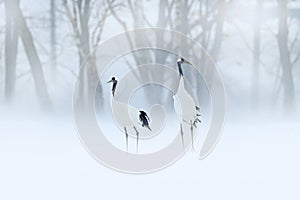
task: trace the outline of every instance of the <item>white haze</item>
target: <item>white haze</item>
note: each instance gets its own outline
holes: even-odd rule
[[[294,68],[296,103],[295,113],[284,113],[282,106],[283,98],[274,99],[274,83],[273,68],[264,67],[261,74],[259,105],[253,105],[251,99],[251,88],[252,56],[237,32],[229,23],[225,23],[224,31],[225,35],[217,67],[223,77],[226,93],[226,117],[221,137],[213,152],[205,160],[198,160],[198,155],[189,150],[176,164],[156,173],[143,175],[132,175],[119,173],[105,167],[92,158],[81,144],[75,126],[72,109],[72,97],[75,78],[70,69],[76,74],[78,70],[77,52],[71,34],[62,34],[72,30],[65,17],[59,23],[58,42],[63,48],[57,62],[62,63],[55,78],[51,79],[47,54],[39,47],[40,54],[50,95],[54,105],[54,111],[41,111],[36,95],[32,76],[28,72],[30,68],[23,50],[20,44],[17,75],[26,74],[17,80],[16,95],[12,103],[6,103],[3,96],[4,90],[4,63],[2,57],[0,67],[0,195],[0,200],[46,200],[117,199],[146,200],[171,199],[240,200],[281,200],[300,200],[300,161],[299,157],[300,147],[300,118],[298,110],[300,97],[299,61]],[[276,66],[280,60],[274,58],[278,55],[275,39],[270,31],[264,30],[262,33],[264,52],[261,59],[270,66]],[[23,0],[21,4],[25,15],[42,14],[48,10],[48,4],[43,1]],[[114,19],[110,19],[102,38],[106,39],[123,31]],[[49,42],[47,30],[41,31],[37,28],[32,30],[36,40],[47,46]],[[246,35],[246,40],[251,42],[252,36],[249,32],[249,22],[237,21]],[[124,148],[125,137],[116,134],[110,138],[120,148]],[[4,37],[4,5],[0,4],[1,41]],[[109,96],[110,86],[103,84],[106,102]],[[157,146],[145,146],[145,152],[164,146],[156,142]],[[113,130],[117,128],[108,122],[104,128]],[[108,70],[102,81],[108,81],[111,75]],[[146,12],[154,22],[157,17],[151,15],[151,8]],[[166,132],[172,133],[174,131],[172,126],[166,126]],[[211,117],[204,116],[204,129]],[[204,134],[199,131],[199,144],[203,140]],[[267,24],[272,29],[275,25],[272,21]],[[172,139],[173,135],[167,135],[164,140]],[[137,100],[133,98],[131,103],[137,105]],[[33,27],[35,21],[29,21]],[[209,108],[203,111],[209,113]],[[120,13],[127,17],[127,13]],[[292,35],[296,31],[291,29]],[[291,21],[296,26],[300,25]]]

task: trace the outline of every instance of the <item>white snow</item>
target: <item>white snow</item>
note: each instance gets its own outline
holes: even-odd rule
[[[288,122],[283,122],[278,118],[272,118],[263,116],[250,118],[236,119],[231,118],[226,121],[222,137],[212,154],[204,160],[197,160],[196,154],[189,152],[173,165],[157,173],[142,175],[132,175],[116,172],[101,165],[90,156],[81,145],[73,124],[72,115],[61,116],[57,115],[53,116],[43,115],[37,112],[31,115],[6,111],[0,114],[0,199],[7,200],[28,199],[32,200],[45,199],[63,199],[139,199],[148,200],[159,199],[207,199],[212,200],[223,199],[238,200],[243,199],[256,200],[269,199],[275,200],[284,199],[295,200],[300,198],[299,188],[300,180],[300,162],[299,158],[300,146],[300,127],[296,120]]]

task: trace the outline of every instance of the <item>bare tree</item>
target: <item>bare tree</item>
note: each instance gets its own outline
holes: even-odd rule
[[[121,1],[113,0],[107,0],[110,9],[113,16],[123,28],[125,32],[131,29],[129,27],[130,21],[133,25],[133,28],[137,28],[141,26],[153,27],[153,26],[157,27],[174,29],[187,35],[201,43],[205,50],[207,50],[212,56],[214,60],[217,60],[221,48],[223,32],[225,2],[224,0],[210,1],[178,0],[162,0],[158,2],[157,23],[149,20],[150,17],[145,15],[146,12],[143,9],[143,4],[147,4],[147,1],[133,0],[127,0],[122,8],[131,14],[131,18],[123,19],[117,13],[116,9],[113,9],[113,5]],[[134,52],[133,55],[136,65],[139,65],[141,61],[144,63],[154,62],[164,64],[168,58],[168,54],[164,54],[158,51],[157,51],[151,56],[144,51],[142,52]],[[167,41],[163,41],[163,35],[157,35],[157,43],[165,45],[166,49],[168,49],[169,45]],[[206,60],[208,58],[206,54],[202,55],[203,65],[206,63],[211,64],[211,62]],[[159,76],[164,77],[164,73],[156,74],[151,74],[149,71],[148,76]],[[190,44],[184,44],[192,47],[194,43]],[[181,50],[177,49],[179,55]],[[129,40],[130,45],[133,42]],[[198,53],[201,55],[204,51]],[[213,77],[215,75],[211,74],[209,75]],[[176,59],[172,62],[176,63]],[[195,75],[192,79],[196,79]],[[138,75],[135,76],[139,79]]]
[[[259,102],[259,85],[260,77],[259,79],[260,73],[260,53],[261,39],[260,35],[261,27],[261,16],[262,12],[263,0],[256,0],[256,6],[257,14],[255,17],[254,31],[253,44],[253,62],[252,81],[252,90],[253,106],[256,107]]]
[[[99,5],[95,6],[96,1],[86,0],[72,0],[69,2],[66,0],[61,0],[66,13],[66,15],[72,26],[73,33],[76,43],[76,45],[79,57],[79,63],[80,67],[85,61],[85,67],[83,68],[83,72],[79,78],[81,89],[80,87],[79,96],[84,98],[90,96],[87,94],[93,94],[94,92],[95,84],[97,84],[98,76],[96,65],[96,55],[92,54],[88,56],[93,48],[98,45],[101,40],[101,38],[105,22],[108,15],[108,10],[105,5],[105,2],[101,2]],[[98,86],[97,89],[96,101],[101,104],[102,102],[102,90],[101,86]],[[95,11],[95,18],[93,22],[96,26],[90,26],[89,23],[92,18],[92,11]],[[90,99],[86,99],[82,102],[86,102],[82,106],[90,106]]]
[[[6,93],[7,97],[11,96],[13,93],[15,83],[15,79],[17,48],[17,38],[20,37],[22,41],[27,57],[31,66],[31,70],[35,84],[37,95],[40,101],[42,106],[47,108],[51,107],[51,101],[48,92],[43,72],[42,65],[37,52],[33,39],[32,35],[29,29],[22,12],[19,6],[19,0],[5,0],[7,20],[6,41]]]
[[[120,25],[126,33],[132,28],[151,27],[156,27],[165,28],[170,26],[172,19],[172,11],[174,7],[174,1],[164,0],[160,0],[158,4],[158,18],[157,22],[150,21],[145,14],[145,6],[146,2],[142,0],[127,0],[125,3],[121,1],[115,0],[107,0],[108,7],[112,15]],[[156,50],[152,51],[149,51],[136,51],[132,52],[133,59],[135,64],[128,62],[128,66],[130,67],[134,65],[138,66],[142,64],[157,62],[156,63],[164,64],[167,60],[168,54]],[[149,72],[141,76],[140,74],[136,74],[136,72],[132,71],[135,75],[138,80],[142,77],[148,76],[150,79],[154,76],[163,78],[164,76],[163,70],[160,74]],[[141,42],[145,42],[145,40],[140,40],[138,36],[133,38],[127,34],[127,39],[132,48],[134,44],[141,44]],[[157,34],[156,39],[156,43],[163,44],[167,48],[170,44],[164,41],[162,33],[154,33]],[[122,12],[121,8],[129,12],[131,17],[124,20],[117,12]],[[158,93],[162,96],[164,96],[158,88],[153,87],[147,90],[144,90],[144,92]],[[151,103],[155,97],[155,95],[151,95],[148,99]],[[130,27],[130,22],[134,25]]]
[[[16,75],[16,62],[17,58],[18,42],[18,21],[15,15],[15,7],[19,5],[13,5],[15,4],[19,4],[19,1],[14,1],[6,0],[5,3],[6,24],[5,31],[5,96],[6,100],[11,100],[13,97],[15,91]]]
[[[50,54],[51,66],[52,68],[53,76],[55,76],[56,68],[56,33],[56,11],[55,13],[56,5],[56,0],[50,0],[50,49],[51,47]]]
[[[288,44],[288,35],[289,37],[288,29],[287,20],[288,22],[287,9],[287,1],[285,0],[278,0],[278,33],[277,38],[280,56],[280,58],[282,69],[282,82],[284,91],[284,106],[287,111],[291,110],[295,105],[295,92],[293,76],[292,71],[292,63],[289,49]]]
[[[201,59],[201,65],[205,66],[207,78],[208,76],[211,81],[214,77],[214,70],[211,70],[213,66],[214,62],[218,62],[220,51],[222,46],[225,12],[227,8],[227,4],[225,0],[205,1],[192,1],[176,0],[181,2],[181,6],[176,9],[180,12],[182,12],[181,17],[182,24],[180,28],[182,32],[186,34],[201,44],[204,50],[203,52],[198,52]],[[196,86],[198,91],[202,90],[199,83]],[[195,78],[194,82],[199,79]],[[191,74],[192,77],[196,75]],[[177,22],[179,20],[175,18]],[[208,57],[207,52],[209,55]]]
[[[211,12],[214,13],[212,20],[207,22],[207,24],[212,24],[207,27],[210,29],[208,33],[210,35],[206,37],[207,41],[204,43],[208,43],[208,47],[211,46],[208,49],[209,54],[214,62],[218,62],[219,58],[220,51],[222,46],[223,36],[224,20],[225,16],[226,4],[225,0],[218,0],[215,4],[211,5],[209,11],[207,12]],[[212,80],[214,76],[213,71],[214,70],[210,70],[209,78],[210,76]],[[211,42],[210,46],[209,43],[211,35],[215,35],[214,36]],[[213,64],[212,62],[208,62],[207,64]]]

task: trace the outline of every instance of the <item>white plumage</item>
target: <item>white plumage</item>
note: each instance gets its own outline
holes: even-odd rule
[[[190,126],[192,143],[193,141],[193,127],[196,127],[196,123],[201,121],[198,118],[199,114],[198,113],[197,107],[192,97],[186,90],[184,84],[184,79],[180,77],[178,89],[175,95],[173,96],[174,100],[174,108],[177,115],[180,118],[181,122],[181,131],[182,143],[184,147],[183,135],[183,131],[182,128],[183,122],[184,122]]]
[[[177,93],[173,96],[174,100],[174,108],[176,113],[182,120],[183,121],[188,123],[192,120],[193,121],[196,119],[197,115],[196,105],[191,95],[185,90],[184,83],[184,79],[182,78],[180,78]]]
[[[125,126],[127,128],[131,127],[132,128],[139,123],[138,122],[139,111],[133,107],[125,103],[120,102],[116,100],[113,96],[111,96],[110,101],[114,119],[123,130]],[[135,117],[135,118],[133,117],[134,115]]]
[[[126,140],[126,149],[128,152],[128,129],[131,129],[135,131],[136,132],[137,142],[137,150],[138,148],[138,141],[139,133],[137,130],[135,125],[139,124],[138,123],[138,120],[133,120],[131,116],[135,116],[138,117],[139,113],[139,111],[133,107],[129,105],[118,101],[112,96],[111,95],[110,102],[114,119],[117,123],[121,129],[124,129]]]

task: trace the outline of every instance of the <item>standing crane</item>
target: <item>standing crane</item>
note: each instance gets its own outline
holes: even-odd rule
[[[194,140],[193,130],[194,126],[195,128],[197,127],[197,123],[201,123],[201,120],[199,119],[200,113],[199,115],[200,110],[199,106],[196,105],[191,95],[186,91],[183,76],[183,71],[180,64],[184,63],[191,64],[183,59],[184,58],[179,58],[177,61],[178,69],[180,77],[179,78],[179,85],[176,94],[173,96],[174,100],[174,107],[176,114],[180,117],[181,121],[180,125],[181,133],[182,144],[184,148],[184,142],[183,131],[182,127],[183,123],[184,122],[190,125],[191,136],[192,142],[192,147],[193,145],[193,138]]]
[[[147,112],[141,111],[140,111],[129,105],[128,104],[117,101],[114,96],[118,81],[117,81],[115,77],[113,77],[106,83],[113,83],[112,90],[112,95],[110,99],[111,106],[114,118],[123,129],[124,129],[126,141],[126,149],[128,152],[128,130],[129,128],[133,128],[136,134],[137,141],[136,143],[137,147],[137,151],[138,151],[139,133],[136,127],[137,121],[132,120],[131,116],[136,116],[138,119],[138,115],[139,117],[143,127],[147,127],[150,131],[151,130],[149,126],[149,118],[146,113]]]

